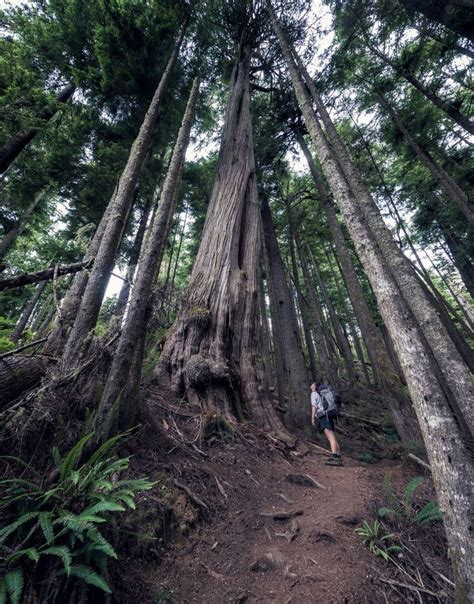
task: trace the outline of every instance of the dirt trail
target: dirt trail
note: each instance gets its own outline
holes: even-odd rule
[[[384,601],[374,582],[374,559],[354,532],[355,526],[370,515],[371,502],[377,497],[383,477],[383,468],[367,466],[346,457],[344,467],[329,467],[324,465],[325,457],[311,448],[306,455],[286,459],[277,453],[266,459],[244,455],[239,448],[226,448],[209,456],[208,468],[219,482],[222,505],[212,518],[173,545],[158,566],[150,566],[146,578],[156,595],[156,601],[182,603],[250,603],[254,602],[295,603],[311,602],[340,603],[356,603]],[[325,488],[293,484],[287,481],[288,474],[308,474]],[[281,511],[297,511],[303,513],[286,520],[278,520],[262,515]]]

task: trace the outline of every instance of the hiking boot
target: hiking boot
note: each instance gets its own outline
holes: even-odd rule
[[[343,466],[343,463],[341,457],[331,457],[325,461],[325,465],[336,466]]]

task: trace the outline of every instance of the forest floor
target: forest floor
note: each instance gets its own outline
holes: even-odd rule
[[[151,496],[140,529],[153,526],[153,515],[161,517],[159,546],[154,559],[133,554],[121,566],[121,573],[127,573],[118,601],[216,604],[265,602],[279,604],[320,603],[367,603],[412,601],[399,597],[383,580],[394,576],[389,563],[371,554],[361,538],[353,530],[364,521],[376,519],[376,508],[382,503],[384,475],[389,471],[395,484],[404,485],[415,473],[399,460],[383,458],[365,464],[357,450],[365,436],[359,433],[356,442],[347,434],[341,438],[353,456],[343,455],[344,467],[331,467],[324,464],[327,456],[302,437],[295,451],[286,451],[266,436],[249,427],[244,427],[240,435],[229,442],[217,441],[208,446],[192,438],[197,416],[162,413],[161,420],[165,447],[155,460],[147,447],[135,459],[136,467],[161,483],[162,498]],[[310,439],[325,447],[324,438],[313,434]],[[274,513],[289,513],[286,519],[273,518]]]

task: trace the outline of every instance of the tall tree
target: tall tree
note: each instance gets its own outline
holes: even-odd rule
[[[268,4],[274,30],[285,58],[297,99],[326,177],[344,217],[358,254],[373,287],[381,313],[392,338],[405,375],[431,464],[438,496],[444,512],[444,520],[455,572],[458,601],[468,601],[473,582],[471,560],[474,554],[474,546],[470,534],[470,523],[472,500],[472,483],[474,476],[471,454],[465,440],[465,431],[459,423],[460,413],[453,409],[445,379],[438,372],[433,370],[433,356],[427,349],[423,332],[426,328],[426,318],[418,322],[407,305],[402,290],[397,283],[379,237],[376,240],[366,214],[359,205],[360,200],[356,199],[317,119],[303,79],[290,47],[273,10]],[[469,388],[464,388],[464,396],[468,396]]]

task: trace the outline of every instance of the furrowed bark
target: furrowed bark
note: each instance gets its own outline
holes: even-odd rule
[[[165,93],[173,72],[187,27],[189,15],[183,24],[170,58],[157,88],[136,138],[131,148],[127,163],[120,177],[116,191],[111,201],[112,206],[104,233],[83,296],[81,303],[64,352],[62,365],[65,370],[71,369],[79,362],[87,346],[88,334],[95,326],[102,302],[103,297],[114,263],[116,254],[131,205],[142,165],[150,146],[154,129],[161,109]]]
[[[154,281],[160,266],[170,220],[174,212],[176,198],[194,116],[199,90],[199,79],[195,78],[175,146],[156,212],[142,251],[137,269],[137,273],[126,318],[109,373],[104,391],[96,414],[95,425],[96,440],[104,440],[115,431],[121,412],[132,403],[122,396],[127,383],[130,379],[139,382],[130,372],[136,349],[145,338],[148,310]],[[126,412],[127,416],[134,417],[136,413]],[[118,415],[114,407],[119,400]],[[136,362],[136,369],[140,371],[140,364]]]
[[[410,311],[388,266],[386,257],[382,255],[331,148],[325,138],[293,56],[273,10],[268,3],[273,26],[286,62],[297,98],[324,172],[347,225],[360,259],[373,287],[382,316],[392,338],[406,378],[425,443],[441,508],[444,512],[444,520],[456,581],[456,595],[458,603],[469,601],[474,579],[471,561],[474,556],[474,543],[472,539],[472,488],[474,474],[471,454],[463,439],[463,434],[445,393],[444,385],[438,378],[431,354],[427,351],[420,326]]]
[[[266,199],[263,199],[261,209],[262,223],[269,268],[270,297],[273,308],[272,316],[275,320],[273,331],[278,348],[281,348],[284,377],[282,406],[284,406],[284,397],[288,398],[290,422],[297,426],[301,427],[307,423],[309,380],[302,348],[300,336],[293,299],[289,289],[285,267],[281,256],[269,205]]]
[[[203,409],[220,413],[232,421],[249,419],[261,428],[275,433],[286,442],[292,443],[293,439],[284,429],[273,408],[262,357],[262,334],[258,316],[259,272],[261,245],[261,227],[255,175],[250,99],[249,75],[251,50],[245,43],[241,43],[230,80],[230,86],[216,175],[201,242],[190,279],[190,283],[177,320],[169,332],[155,375],[155,380],[164,392],[176,396],[185,396],[190,401],[200,403]]]
[[[30,128],[17,132],[0,150],[0,174],[3,174],[21,152],[39,132],[41,128]],[[56,102],[65,103],[71,98],[76,88],[71,83],[62,89],[58,94],[56,98]],[[44,109],[39,113],[38,117],[45,122],[52,118],[57,110]]]

